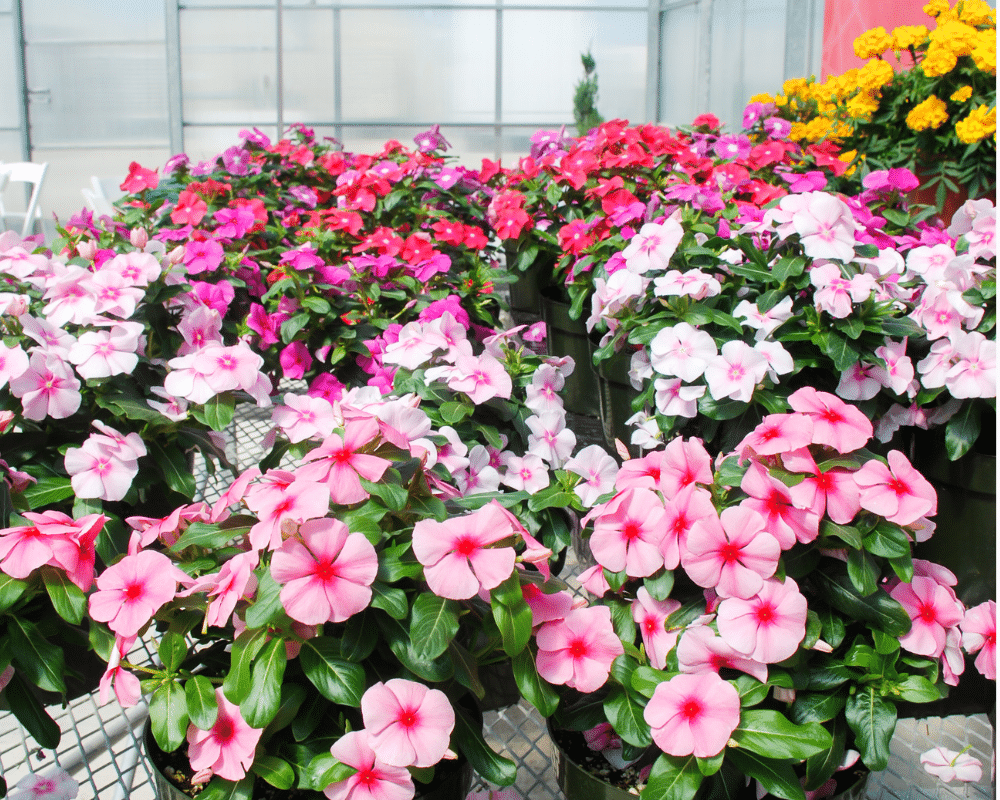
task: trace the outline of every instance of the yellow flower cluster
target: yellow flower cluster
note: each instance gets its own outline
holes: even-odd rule
[[[906,124],[911,130],[919,132],[928,129],[937,129],[948,120],[947,108],[945,102],[932,95],[913,108],[906,117]]]
[[[957,55],[941,42],[932,42],[927,49],[925,57],[921,63],[921,67],[925,75],[929,77],[938,77],[948,74],[957,66]]]
[[[858,73],[856,85],[861,87],[864,91],[873,92],[878,90],[893,80],[895,74],[891,65],[882,59],[872,59],[865,64]]]
[[[955,126],[956,134],[960,141],[967,144],[971,144],[979,141],[996,132],[996,107],[988,108],[984,104],[970,112],[968,117],[957,122]]]
[[[949,98],[951,101],[960,103],[968,100],[971,96],[973,91],[971,86],[966,85],[955,91]]]
[[[860,58],[867,59],[878,56],[885,52],[892,45],[892,39],[883,27],[879,26],[866,32],[855,39],[853,45],[855,54]]]
[[[971,54],[974,62],[977,68],[984,72],[996,74],[996,34],[995,29],[993,29],[978,32],[976,45]]]
[[[923,8],[924,13],[932,17],[936,17],[951,10],[948,0],[930,0]]]
[[[974,26],[985,26],[991,24],[995,26],[996,18],[996,11],[984,0],[965,0],[958,17],[961,21]]]
[[[959,21],[950,21],[943,24],[939,22],[938,27],[929,34],[931,45],[939,44],[950,51],[957,57],[970,55],[978,42],[978,30],[972,26]]]
[[[922,25],[913,25],[911,26],[899,26],[893,30],[891,47],[894,51],[898,51],[922,45],[927,41],[929,33],[927,28]]]

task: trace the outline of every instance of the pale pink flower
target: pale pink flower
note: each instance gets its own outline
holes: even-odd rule
[[[682,489],[666,494],[664,503],[665,517],[663,523],[665,530],[661,543],[661,551],[665,566],[668,570],[676,568],[680,560],[681,551],[695,522],[699,519],[716,515],[716,511],[712,502],[711,495],[706,489],[691,484]]]
[[[185,314],[177,326],[177,330],[184,337],[184,343],[177,348],[177,355],[182,356],[194,353],[210,345],[224,346],[222,334],[222,316],[218,310],[200,304],[189,313]]]
[[[997,385],[996,360],[996,340],[988,339],[982,334],[974,331],[967,333],[957,333],[951,337],[955,347],[952,355],[955,361],[945,375],[945,385],[954,398],[995,397]]]
[[[63,359],[55,355],[46,355],[40,351],[34,351],[30,357],[28,369],[10,382],[11,393],[21,400],[23,417],[30,420],[40,421],[48,417],[55,419],[63,419],[69,417],[79,409],[82,399],[79,389],[81,385],[74,375],[72,370]]]
[[[565,618],[574,606],[574,596],[567,591],[559,591],[548,594],[535,584],[531,583],[523,583],[521,587],[523,596],[532,613],[532,626],[535,627],[543,623]]]
[[[940,658],[941,676],[945,683],[950,686],[957,686],[965,669],[965,657],[961,647],[962,636],[958,627],[950,627],[946,631],[945,647]]]
[[[748,599],[760,591],[764,580],[774,575],[781,551],[778,541],[764,530],[765,520],[757,512],[742,506],[725,508],[718,517],[714,515],[706,516],[694,522],[681,550],[681,561],[685,571],[695,584],[707,588],[714,588],[720,597],[737,597]]]
[[[712,484],[713,475],[711,458],[700,439],[694,438],[685,439],[678,437],[671,440],[664,449],[656,488],[666,497],[673,497],[683,489],[695,483],[706,485]]]
[[[749,403],[756,386],[767,375],[768,363],[764,356],[749,345],[739,340],[731,340],[724,343],[719,355],[710,360],[704,371],[705,380],[711,395],[715,400],[730,399]]]
[[[102,264],[101,271],[107,271],[116,272],[122,276],[128,284],[143,287],[147,286],[158,278],[162,272],[162,268],[156,257],[150,253],[140,252],[131,252],[116,255]]]
[[[990,680],[996,680],[996,604],[992,599],[967,610],[961,623],[962,645],[969,654],[980,652],[974,663],[980,673]]]
[[[793,372],[795,366],[793,357],[780,342],[767,340],[763,341],[755,341],[754,350],[761,354],[767,362],[767,374],[775,384],[780,383],[779,376]]]
[[[907,339],[899,341],[886,340],[885,346],[877,347],[874,354],[885,362],[885,366],[875,365],[870,371],[870,375],[882,385],[899,395],[905,394],[913,381],[915,374],[914,366],[910,358],[905,354]]]
[[[131,487],[132,481],[138,473],[138,464],[136,460],[123,460],[118,458],[107,448],[100,445],[93,436],[85,441],[81,448],[72,447],[67,450],[63,461],[71,480],[71,484],[76,495],[82,498],[96,498],[109,501],[118,501],[123,499]]]
[[[665,454],[663,450],[656,450],[638,458],[633,458],[623,463],[619,469],[616,478],[615,485],[618,490],[641,487],[651,489],[657,489],[661,475],[661,468]]]
[[[684,321],[670,327],[663,327],[649,344],[651,366],[660,374],[678,377],[687,382],[693,382],[703,375],[707,366],[718,354],[718,349],[713,338],[709,333],[697,329]]]
[[[599,445],[589,445],[581,450],[566,462],[563,468],[584,478],[573,489],[585,507],[592,507],[599,498],[615,488],[615,480],[618,470],[617,462]]]
[[[0,388],[26,372],[29,366],[29,361],[28,357],[19,344],[9,347],[0,342]]]
[[[40,351],[47,356],[55,356],[62,360],[65,360],[72,345],[75,341],[75,337],[64,329],[55,325],[46,319],[37,319],[25,314],[19,318],[23,333],[38,343],[40,348],[32,348],[32,356]]]
[[[532,375],[531,383],[526,387],[526,397],[525,404],[533,413],[537,414],[550,410],[558,410],[563,408],[563,401],[559,394],[565,384],[565,378],[561,370],[549,364],[541,364]]]
[[[414,783],[407,768],[387,765],[376,754],[371,745],[369,733],[364,729],[345,733],[331,746],[331,754],[340,762],[354,768],[358,771],[343,780],[324,787],[324,793],[329,800],[410,800],[414,795]]]
[[[841,468],[832,468],[825,472],[820,470],[808,449],[803,449],[782,454],[782,465],[792,473],[808,473],[804,479],[789,489],[792,500],[796,507],[807,509],[821,519],[826,513],[834,523],[849,524],[860,509],[860,490],[854,480],[853,473]]]
[[[813,426],[812,443],[832,446],[841,453],[847,453],[865,446],[873,434],[873,428],[870,420],[855,406],[845,403],[835,396],[825,392],[821,392],[811,387],[803,387],[788,397],[789,403],[794,410],[808,416]]]
[[[950,783],[954,779],[964,782],[979,782],[982,778],[982,762],[965,752],[958,752],[942,747],[936,747],[921,754],[920,761],[926,771],[946,783]]]
[[[648,271],[666,272],[669,262],[684,235],[683,228],[678,220],[672,217],[660,224],[647,222],[630,241],[622,254],[629,271],[642,275]]]
[[[609,750],[622,749],[622,741],[609,722],[603,722],[592,728],[582,732],[589,749],[599,752]]]
[[[298,474],[279,470],[270,470],[245,490],[245,501],[248,508],[256,514],[258,521],[251,529],[248,535],[251,546],[256,550],[278,548],[282,541],[281,526],[284,521],[299,523],[325,516],[329,512],[330,492],[327,485],[303,478],[301,469]]]
[[[418,520],[413,529],[412,546],[415,557],[424,567],[424,575],[431,590],[439,596],[457,600],[467,599],[475,595],[482,589],[493,589],[509,577],[513,571],[516,554],[512,547],[494,548],[490,546],[513,534],[514,530],[508,518],[490,503],[467,516],[452,517],[441,523],[431,519]]]
[[[440,337],[430,338],[426,335],[424,322],[412,321],[403,326],[396,341],[388,344],[382,356],[383,363],[401,366],[408,370],[415,370],[430,362],[435,351],[441,347]]]
[[[797,506],[788,487],[779,480],[770,475],[766,468],[758,462],[753,462],[745,473],[741,482],[741,487],[748,496],[741,504],[760,513],[766,520],[765,530],[777,539],[783,551],[792,547],[796,541],[807,543],[813,541],[818,535],[819,517],[809,509]]]
[[[372,749],[384,763],[399,767],[415,766],[421,768],[433,766],[445,756],[455,722],[455,713],[446,695],[441,691],[410,680],[393,679],[383,683],[376,683],[367,690],[361,700],[361,712]]]
[[[263,731],[252,727],[242,717],[239,707],[229,701],[220,686],[215,693],[218,709],[216,720],[211,729],[205,732],[190,723],[187,733],[188,756],[192,769],[196,771],[211,769],[213,773],[227,780],[237,781],[243,778],[254,760],[255,751]]]
[[[284,433],[291,443],[297,443],[313,437],[324,439],[332,434],[336,424],[336,420],[332,404],[324,398],[286,393],[284,397],[284,405],[276,406],[272,414],[272,420]]]
[[[448,381],[448,387],[454,391],[466,393],[475,405],[479,405],[494,397],[509,398],[512,390],[512,380],[501,362],[486,352],[477,357],[461,355],[455,361],[456,372]]]
[[[137,323],[123,322],[112,327],[110,331],[105,330],[84,332],[69,350],[68,360],[76,366],[77,373],[85,379],[109,377],[118,374],[131,374],[138,361],[137,353],[141,347],[143,326]]]
[[[870,297],[875,285],[874,277],[866,273],[855,275],[848,279],[843,277],[839,266],[831,263],[815,264],[809,271],[810,281],[815,288],[814,303],[817,310],[828,312],[833,318],[842,319],[851,315],[853,308],[852,303],[861,303]]]
[[[852,475],[861,492],[860,501],[862,508],[884,517],[891,522],[905,526],[924,516],[933,516],[937,509],[937,497],[934,488],[910,463],[900,451],[892,450],[887,454],[888,466],[875,458],[867,461]]]
[[[121,319],[129,319],[135,312],[137,305],[144,298],[144,290],[131,284],[119,273],[101,270],[94,274],[89,284],[89,288],[96,304],[95,312],[100,315],[108,314]]]
[[[602,597],[610,591],[610,587],[605,576],[603,566],[597,564],[584,570],[578,577],[580,584],[587,592],[596,597]]]
[[[805,447],[813,442],[813,424],[809,417],[803,414],[771,414],[764,417],[762,421],[734,449],[741,454],[741,460],[745,458],[748,449],[759,456],[778,454]]]
[[[684,272],[677,270],[669,270],[664,275],[654,278],[654,295],[658,297],[667,296],[688,296],[695,300],[699,300],[720,294],[722,290],[721,284],[716,278],[698,269],[689,269]]]
[[[331,500],[336,503],[347,505],[366,500],[370,496],[360,483],[361,476],[371,482],[379,481],[391,462],[384,458],[360,452],[361,449],[375,440],[379,433],[378,421],[373,417],[349,420],[345,423],[343,437],[334,432],[317,448],[306,454],[302,459],[306,463],[298,472],[304,478],[326,483],[330,491]]]
[[[900,604],[911,618],[911,629],[899,639],[901,646],[912,653],[938,658],[945,649],[947,629],[957,625],[963,620],[964,609],[951,589],[930,578],[915,575],[911,583],[899,583],[889,594]]]
[[[668,617],[682,606],[680,602],[673,599],[657,600],[650,595],[645,586],[638,589],[631,608],[633,619],[638,626],[649,662],[655,669],[665,669],[667,655],[677,642],[679,630],[668,631],[665,624]]]
[[[590,606],[574,609],[563,619],[544,624],[537,634],[536,641],[538,646],[537,667],[540,676],[548,682],[559,685],[564,684],[585,693],[597,691],[607,681],[613,660],[624,653],[624,648],[612,625],[610,608],[606,606]]]
[[[97,591],[89,596],[89,611],[92,618],[100,622],[105,622],[112,631],[123,637],[135,636],[151,619],[162,606],[174,598],[178,582],[190,583],[188,576],[175,567],[166,555],[153,551],[141,551],[133,555],[126,556],[99,575],[97,579]]]
[[[372,597],[371,585],[378,571],[378,559],[374,547],[363,534],[350,532],[345,524],[337,519],[323,518],[306,521],[299,528],[297,537],[287,538],[274,553],[270,565],[271,576],[282,585],[280,596],[283,607],[291,618],[308,625],[318,625],[328,622],[342,622],[367,607]]]
[[[18,781],[7,800],[72,800],[77,797],[79,790],[79,784],[64,770],[59,767],[54,767],[41,774],[31,774]]]
[[[831,258],[846,262],[854,260],[855,230],[857,226],[850,208],[845,202],[833,195],[822,192],[807,192],[798,195],[802,202],[792,214],[791,221],[794,231],[800,235],[800,240],[807,256],[814,258]],[[783,208],[786,204],[786,197],[779,203]]]
[[[763,682],[767,681],[768,670],[766,665],[742,655],[730,646],[707,625],[699,624],[688,628],[683,632],[677,645],[677,655],[680,672],[697,673],[709,671],[717,673],[723,668],[738,670],[750,675]]]
[[[79,265],[55,265],[52,273],[45,278],[43,299],[48,301],[43,309],[47,321],[56,326],[62,326],[69,322],[76,324],[86,324],[95,316],[97,306],[92,281],[93,273]]]
[[[576,444],[576,434],[565,426],[565,414],[561,411],[546,411],[526,418],[525,423],[531,432],[528,438],[528,451],[539,456],[554,468],[560,468],[570,456]]]
[[[697,414],[697,401],[705,394],[707,387],[703,385],[685,386],[680,378],[656,378],[654,382],[654,402],[657,410],[661,415],[688,418],[694,418]]]
[[[76,520],[54,509],[41,512],[21,512],[31,525],[11,527],[0,531],[0,566],[6,574],[18,579],[25,579],[36,569],[45,564],[57,567],[65,571],[69,579],[85,592],[89,591],[93,583],[95,557],[94,542],[108,518],[101,514],[86,515]]]
[[[756,304],[743,299],[733,310],[733,316],[740,320],[743,326],[754,328],[756,332],[754,338],[757,343],[768,338],[776,329],[793,316],[793,303],[791,297],[786,297],[766,312],[761,312]]]
[[[614,573],[624,571],[631,577],[646,577],[651,575],[663,565],[663,557],[660,548],[664,532],[665,511],[659,495],[652,490],[641,488],[630,488],[620,492],[604,505],[594,520],[594,530],[589,542],[591,550],[597,562]]]
[[[931,284],[943,278],[944,272],[947,267],[955,258],[956,254],[953,248],[945,243],[931,246],[918,246],[911,249],[906,256],[906,266],[909,271],[921,276],[927,283]]]
[[[784,582],[773,579],[767,579],[757,595],[748,599],[733,597],[721,600],[717,612],[717,625],[722,638],[737,651],[764,664],[780,662],[792,656],[805,636],[807,602],[793,579],[786,577]]]
[[[721,753],[739,723],[740,713],[740,697],[735,687],[712,672],[697,674],[680,674],[658,684],[644,711],[644,718],[651,728],[652,738],[659,748],[669,755],[678,756],[694,755],[700,758],[709,758]]]
[[[499,472],[491,464],[489,451],[482,445],[475,445],[469,453],[469,466],[467,472],[458,473],[454,476],[459,489],[466,496],[474,494],[497,491],[501,480]]]
[[[121,661],[128,653],[135,643],[136,637],[124,637],[116,636],[106,670],[99,682],[99,702],[102,706],[109,700],[112,688],[119,704],[126,709],[136,706],[141,696],[141,687],[138,677],[124,669],[121,665]]]
[[[517,491],[526,491],[533,494],[549,486],[549,475],[545,464],[540,457],[529,453],[522,457],[516,455],[506,450],[501,456],[501,462],[504,468],[502,483]]]
[[[848,400],[862,401],[874,398],[880,390],[882,384],[878,378],[873,376],[876,366],[858,361],[842,373],[836,392],[838,396]]]

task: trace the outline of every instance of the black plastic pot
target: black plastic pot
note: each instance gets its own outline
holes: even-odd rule
[[[565,409],[569,412],[597,417],[600,413],[599,389],[596,370],[593,365],[593,349],[584,319],[574,320],[570,317],[570,304],[542,295],[542,315],[547,327],[548,353],[556,357],[571,356],[575,363],[574,372],[566,378],[562,393]]]
[[[517,279],[509,285],[510,307],[511,311],[541,316],[541,295],[539,283],[541,271],[540,265],[536,262],[526,271],[522,273],[516,273]]]

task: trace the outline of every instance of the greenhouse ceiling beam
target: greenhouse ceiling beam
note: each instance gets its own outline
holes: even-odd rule
[[[22,0],[14,0],[12,6],[15,40],[14,67],[15,73],[19,78],[19,97],[18,110],[21,122],[20,129],[20,139],[22,160],[29,163],[32,159],[32,152],[30,130],[29,101],[25,57],[25,42]]]
[[[415,4],[402,2],[382,2],[378,3],[334,3],[310,5],[301,10],[409,10],[413,11],[442,10],[479,10],[496,11],[497,4],[486,4],[480,3],[459,5],[444,3]],[[612,12],[635,11],[643,12],[648,10],[648,4],[629,3],[621,5],[609,4],[603,5],[505,4],[501,7],[506,11],[565,11],[572,12],[591,11]],[[260,6],[198,6],[197,10],[237,11],[260,10]],[[684,0],[678,5],[686,5],[698,2],[698,0]],[[676,4],[666,4],[663,9],[668,10],[678,6]],[[293,7],[285,10],[293,13],[297,9]]]
[[[172,153],[184,153],[182,80],[180,50],[180,37],[179,6],[176,0],[165,0],[165,49],[167,73],[166,77],[167,91],[169,138],[169,146]]]

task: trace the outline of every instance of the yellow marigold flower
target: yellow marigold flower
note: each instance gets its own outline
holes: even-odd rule
[[[865,121],[868,121],[874,113],[878,110],[880,99],[876,94],[868,92],[862,91],[848,101],[845,106],[847,114],[852,118]]]
[[[949,10],[950,6],[947,0],[930,0],[923,8],[924,13],[932,17],[936,17],[940,14]]]
[[[971,53],[974,62],[979,70],[996,75],[996,35],[995,30],[987,30],[979,33],[976,46]]]
[[[987,25],[993,20],[994,11],[985,0],[965,0],[959,15],[960,20],[970,25],[976,26]]]
[[[771,103],[775,102],[775,98],[773,95],[766,93],[760,93],[752,96],[749,102],[767,103]]]
[[[806,138],[806,127],[805,123],[799,122],[793,122],[790,131],[789,138],[794,141],[800,141]]]
[[[927,40],[929,33],[927,28],[922,25],[913,25],[911,26],[901,26],[894,29],[892,33],[892,41],[891,48],[896,51],[907,49],[912,46],[915,47],[921,45]]]
[[[864,67],[859,71],[857,83],[865,90],[870,91],[875,91],[892,81],[895,74],[891,65],[885,61],[880,59],[872,59],[866,63]]]
[[[967,101],[972,96],[972,86],[966,85],[952,93],[949,99],[954,102],[959,102],[959,103]]]
[[[866,59],[881,55],[890,47],[892,39],[887,33],[884,27],[879,26],[864,33],[856,38],[853,44],[855,54],[860,58]]]
[[[783,84],[782,89],[785,95],[790,96],[796,95],[807,89],[808,81],[803,78],[794,78],[786,80]]]
[[[978,31],[973,27],[958,21],[950,21],[943,24],[939,21],[939,26],[929,34],[932,47],[935,43],[940,43],[958,57],[970,55],[978,42]]]
[[[788,98],[784,95],[776,95],[773,101],[776,106],[780,108],[786,106],[788,103]]]
[[[957,57],[951,50],[940,43],[933,42],[929,47],[923,60],[920,65],[925,75],[929,77],[937,77],[948,74],[957,64]]]
[[[975,143],[996,132],[996,108],[988,108],[984,104],[975,109],[965,118],[956,123],[955,128],[956,134],[960,141],[967,144]]]
[[[922,131],[929,128],[934,129],[938,128],[948,120],[947,108],[945,103],[936,96],[932,95],[913,108],[906,117],[906,124],[912,131]]]

